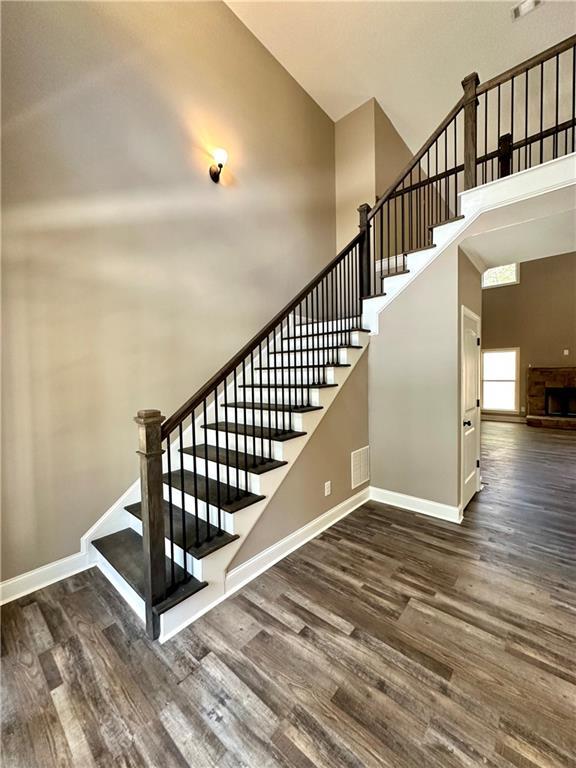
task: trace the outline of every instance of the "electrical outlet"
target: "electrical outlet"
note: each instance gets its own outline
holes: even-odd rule
[[[325,481],[324,490],[325,496],[327,496],[331,495],[331,481],[327,481],[326,483]]]
[[[564,350],[563,348],[563,355],[565,356],[569,356],[570,352],[570,350],[565,348]]]

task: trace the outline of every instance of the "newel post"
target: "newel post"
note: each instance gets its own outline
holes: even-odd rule
[[[360,244],[360,297],[363,298],[370,295],[370,227],[368,219],[368,215],[371,209],[370,204],[364,203],[358,209],[360,218],[359,223],[359,227],[362,238]]]
[[[163,600],[166,595],[166,584],[164,538],[162,467],[162,454],[161,425],[165,418],[159,410],[140,410],[134,420],[138,426],[139,444],[141,492],[142,532],[144,556],[144,577],[146,612],[146,628],[148,636],[152,639],[157,639],[160,630],[159,617],[152,610],[154,605]]]
[[[461,82],[464,90],[464,189],[470,189],[476,186],[477,162],[477,108],[478,104],[477,93],[477,87],[479,83],[478,73],[474,72],[469,75]]]

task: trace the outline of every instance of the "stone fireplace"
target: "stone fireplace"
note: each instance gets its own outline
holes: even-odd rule
[[[527,425],[535,426],[570,429],[576,429],[576,367],[530,367],[528,371],[527,394]]]

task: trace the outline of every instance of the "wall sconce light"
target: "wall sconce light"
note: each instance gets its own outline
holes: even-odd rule
[[[215,164],[211,165],[209,171],[210,178],[216,183],[218,183],[220,179],[221,172],[223,167],[226,163],[228,159],[228,155],[226,150],[219,148],[214,151],[213,156]]]

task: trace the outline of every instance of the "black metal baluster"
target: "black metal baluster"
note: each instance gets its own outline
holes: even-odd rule
[[[205,498],[206,514],[206,542],[210,542],[212,539],[210,523],[210,488],[208,478],[208,470],[206,464],[205,469],[205,474],[204,478],[205,482],[205,492],[206,500]],[[202,405],[203,409],[204,424],[208,424],[207,413],[207,403],[205,398]]]
[[[445,219],[450,218],[449,205],[449,195],[448,176],[446,173],[445,178]],[[443,130],[444,140],[444,148],[445,152],[444,157],[444,171],[447,172],[448,168],[448,135],[447,128]]]
[[[544,140],[542,135],[543,131],[544,102],[544,62],[541,62],[540,67],[540,164],[544,163],[543,162],[543,145]]]
[[[555,129],[553,140],[553,155],[554,159],[558,157],[558,135],[559,113],[559,53],[556,56],[555,93]]]
[[[454,144],[454,216],[458,215],[458,173],[457,169],[458,165],[457,156],[457,117],[456,115],[453,121],[454,125],[454,136],[453,140]]]
[[[260,375],[261,384],[263,381],[264,375],[266,375],[266,383],[268,408],[271,408],[271,382],[270,370],[264,371],[262,342],[259,342],[259,353]],[[260,439],[261,455],[260,464],[265,464],[264,429],[264,409],[261,397],[260,406]],[[272,456],[271,430],[270,432],[269,445],[269,457]],[[253,425],[253,429],[254,433],[253,440],[256,441],[256,437],[257,425]]]
[[[221,495],[220,472],[220,463],[219,459],[220,455],[220,444],[219,439],[220,431],[217,427],[216,432],[216,454],[217,458],[216,467],[216,489],[217,493],[216,497],[217,503],[217,521],[218,535],[222,534],[221,525]],[[218,386],[217,384],[214,396],[215,412],[215,420],[217,425],[219,424],[218,415]],[[226,420],[224,423],[225,429],[229,428]],[[236,424],[236,429],[239,427]]]
[[[238,404],[237,371],[237,367],[235,367],[233,373],[234,405],[234,420],[237,425],[238,423]],[[241,498],[240,489],[240,475],[241,469],[240,460],[240,453],[238,450],[238,446],[236,443],[236,474],[237,478],[236,487],[236,498],[237,502]],[[248,404],[249,400],[248,396],[248,392],[244,389],[244,421],[246,421],[248,417]],[[245,482],[247,488],[247,471],[246,460],[245,463]],[[254,397],[252,393],[252,402]]]
[[[169,525],[170,547],[170,556],[171,586],[173,587],[175,583],[174,543],[173,507],[172,486],[171,450],[170,435],[166,439],[167,470],[169,482],[168,483]]]
[[[180,471],[181,495],[181,499],[182,507],[181,511],[182,533],[182,546],[184,554],[184,575],[187,579],[187,570],[186,555],[187,551],[186,530],[186,520],[185,497],[184,474],[183,443],[183,436],[182,423],[178,426],[179,438]]]
[[[511,118],[510,122],[511,146],[510,170],[510,174],[514,174],[514,153],[513,151],[514,137],[514,86],[515,78],[512,76],[511,83]]]
[[[195,519],[194,523],[195,529],[195,547],[199,548],[201,544],[200,537],[200,529],[198,507],[198,484],[197,461],[197,451],[195,415],[195,409],[193,409],[191,416],[192,446],[193,448],[193,471],[194,479],[193,483],[194,491],[194,509]],[[208,447],[207,436],[205,436],[206,442],[206,455],[205,462],[208,463]]]
[[[576,125],[574,121],[576,121],[576,45],[572,49],[572,117],[573,121],[572,128],[572,152],[576,151],[576,141],[575,139]]]
[[[230,493],[231,486],[230,485],[230,471],[229,448],[229,433],[227,429],[225,435],[225,445],[226,467],[226,478],[227,490],[226,492],[227,504],[230,504],[231,500]],[[227,388],[227,376],[224,379],[224,403],[225,419],[227,423],[229,418]],[[246,418],[246,412],[244,412],[244,418]]]
[[[280,328],[279,332],[280,336],[281,376],[281,389],[284,382],[284,371],[285,373],[284,359],[285,353],[289,366],[290,357],[290,353],[284,351],[284,320],[280,320]],[[291,416],[290,406],[288,406],[289,411],[283,410],[287,407],[283,402],[282,407],[283,408],[282,415],[282,434],[285,434],[288,430],[286,425],[287,421],[290,422]],[[288,419],[285,417],[288,413]]]
[[[274,359],[274,383],[275,403],[276,401],[274,412],[275,420],[275,434],[277,437],[280,433],[279,424],[278,397],[278,367],[280,368],[280,372],[281,380],[283,381],[284,366],[283,365],[283,354],[280,355],[280,366],[278,366],[277,357],[276,328],[272,331],[272,339]],[[272,411],[268,412],[269,427],[271,428],[272,424],[271,423]]]
[[[529,71],[526,69],[525,76],[525,138],[526,143],[525,148],[525,169],[528,168],[528,151],[529,146],[528,137],[528,104],[529,82]]]

